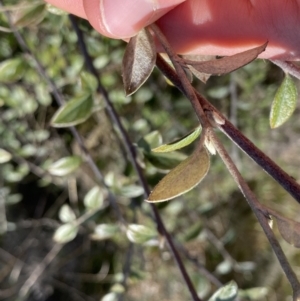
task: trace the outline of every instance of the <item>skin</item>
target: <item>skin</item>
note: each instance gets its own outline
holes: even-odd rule
[[[178,54],[225,55],[230,55],[262,44],[269,41],[266,51],[261,54],[260,58],[300,61],[300,0],[162,0],[46,0],[50,3],[80,17],[87,19],[97,31],[106,36],[118,39],[127,39],[134,35],[142,28],[156,21],[159,26]]]

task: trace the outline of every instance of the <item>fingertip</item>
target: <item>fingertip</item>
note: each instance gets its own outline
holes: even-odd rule
[[[88,19],[94,28],[101,33],[105,35],[113,38],[126,39],[136,34],[139,30],[155,21],[179,4],[186,0],[132,0],[128,1],[120,0],[84,0],[83,5]]]
[[[78,16],[82,18],[86,18],[85,10],[84,9],[82,0],[46,0],[44,1],[55,6],[70,13]]]

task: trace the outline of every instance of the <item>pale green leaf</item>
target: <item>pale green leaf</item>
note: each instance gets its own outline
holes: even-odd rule
[[[130,185],[126,186],[122,186],[119,190],[118,193],[123,196],[125,197],[132,198],[137,197],[143,195],[144,191],[143,187],[136,185]]]
[[[92,93],[96,91],[98,85],[97,80],[95,77],[95,76],[88,72],[83,71],[80,75],[81,85],[83,89],[84,91],[85,89],[88,93]]]
[[[19,11],[16,16],[14,21],[14,25],[19,28],[21,28],[30,25],[35,25],[41,22],[45,16],[46,12],[46,6],[44,3],[41,3],[25,8]]]
[[[0,148],[0,164],[3,163],[5,163],[11,160],[12,156],[10,153],[5,150]]]
[[[92,239],[97,240],[105,240],[110,238],[114,236],[119,231],[119,227],[117,225],[109,224],[101,224],[96,226],[94,232],[91,236]]]
[[[46,7],[47,11],[55,15],[66,15],[69,13],[65,11],[60,9],[55,6],[52,5],[48,3],[47,2]]]
[[[131,38],[126,48],[125,53],[123,59],[123,66],[122,70],[123,74],[123,80],[126,96],[130,95],[137,91],[140,87],[148,78],[152,72],[155,65],[156,57],[156,49],[154,41],[152,36],[147,29],[142,29],[137,35]]]
[[[225,259],[225,260],[218,264],[215,270],[216,270],[216,273],[220,275],[228,274],[232,270],[233,266],[232,261]]]
[[[270,124],[271,128],[276,128],[286,122],[293,113],[296,107],[297,97],[298,99],[298,94],[296,86],[293,80],[288,73],[286,74],[284,79],[282,83],[277,91],[271,107],[270,118]]]
[[[210,301],[232,301],[236,300],[238,292],[238,287],[235,281],[230,281],[230,282],[216,291],[209,300]]]
[[[199,151],[198,149],[189,157],[182,162],[176,167],[167,174],[155,187],[151,193],[147,201],[150,202],[159,202],[166,201],[172,199],[189,191],[201,182],[201,181],[206,175],[209,169],[210,165],[210,160],[209,155],[206,149],[204,147]]]
[[[92,96],[88,93],[86,93],[73,99],[68,102],[59,109],[52,118],[51,123],[53,127],[67,127],[76,125],[81,123],[88,119],[92,113],[93,101]]]
[[[154,230],[150,228],[143,225],[135,224],[130,224],[127,229],[126,234],[129,240],[134,243],[141,244],[142,244],[148,241],[157,237],[157,232]]]
[[[11,59],[8,59],[0,63],[0,82],[6,83],[10,83],[18,80],[21,79],[25,71],[25,65],[24,61],[20,58],[15,58]]]
[[[101,301],[117,301],[119,297],[119,295],[115,292],[112,292],[108,293],[101,298]]]
[[[73,210],[68,204],[64,204],[60,209],[58,215],[60,220],[64,223],[72,222],[72,221],[76,220],[76,216]]]
[[[171,153],[164,153],[144,152],[144,157],[154,166],[159,169],[164,170],[168,170],[172,169],[188,157],[186,155],[175,151]]]
[[[87,209],[94,209],[101,208],[103,204],[104,200],[104,198],[103,191],[97,186],[95,186],[88,192],[84,198],[84,204]]]
[[[244,300],[254,301],[258,301],[265,300],[269,293],[269,289],[266,287],[253,287],[255,288],[251,288],[243,290],[239,290],[238,296],[242,299]]]
[[[188,134],[183,137],[172,142],[167,144],[162,145],[151,150],[154,152],[169,152],[180,149],[190,144],[199,137],[200,134],[202,129],[201,127],[197,127],[197,128]]]
[[[82,161],[81,157],[77,156],[68,156],[70,157],[65,157],[53,163],[48,169],[48,170],[51,175],[58,176],[65,176],[73,172],[81,165]]]
[[[58,228],[57,229],[54,234],[53,239],[55,241],[58,243],[66,243],[73,240],[76,236],[78,232],[78,226],[75,225],[70,223],[68,223],[63,225],[62,225]]]

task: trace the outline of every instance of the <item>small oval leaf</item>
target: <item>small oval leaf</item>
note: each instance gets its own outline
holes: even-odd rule
[[[74,212],[71,207],[67,204],[65,204],[60,208],[59,213],[59,219],[64,223],[66,223],[74,221],[76,218],[76,216]]]
[[[208,61],[200,62],[185,60],[186,64],[191,66],[195,68],[199,72],[214,75],[220,75],[229,73],[235,70],[244,66],[252,61],[257,58],[257,56],[265,50],[267,46],[268,42],[262,45],[231,56],[224,57],[220,59]]]
[[[10,153],[5,150],[1,148],[0,149],[0,164],[3,163],[5,163],[11,160],[12,156]]]
[[[291,116],[295,109],[298,96],[298,94],[296,86],[289,74],[286,74],[284,79],[277,91],[272,104],[270,115],[270,124],[271,128],[276,128],[283,124],[287,119]]]
[[[119,227],[117,225],[109,224],[100,224],[95,227],[94,232],[95,233],[91,234],[91,238],[95,240],[105,240],[110,238],[114,236],[119,231]]]
[[[154,189],[149,196],[147,202],[159,202],[166,201],[172,199],[189,191],[197,185],[198,185],[208,172],[210,165],[210,159],[207,151],[203,146],[200,150],[196,149],[193,154],[182,162],[176,167],[172,170],[156,185]]]
[[[84,198],[84,204],[87,209],[96,209],[102,207],[104,199],[104,196],[102,191],[99,186],[95,186],[88,192]]]
[[[25,64],[22,58],[13,58],[13,59],[9,59],[2,62],[1,61],[0,68],[0,82],[6,83],[10,83],[18,80],[21,79],[25,71]]]
[[[285,241],[297,248],[300,248],[300,223],[297,222],[280,215],[281,214],[276,214],[276,216],[272,214],[275,219],[276,219],[279,232]]]
[[[48,169],[48,170],[51,175],[58,176],[65,176],[73,172],[81,165],[82,161],[81,157],[77,156],[68,156],[70,157],[65,157],[53,163]]]
[[[150,75],[154,67],[156,59],[156,50],[153,38],[147,29],[142,29],[137,35],[131,38],[126,48],[125,53],[123,59],[123,80],[126,96],[130,95],[137,91],[141,85],[145,82]]]
[[[157,235],[156,231],[143,225],[135,224],[130,224],[127,229],[126,234],[129,240],[134,243],[141,244],[142,244],[148,241],[157,237]]]
[[[74,239],[76,236],[78,232],[78,226],[68,223],[66,224],[62,225],[58,228],[57,229],[54,234],[53,239],[55,241],[58,243],[66,243]]]
[[[201,125],[194,130],[183,137],[176,140],[170,143],[162,145],[151,150],[154,152],[169,152],[180,149],[190,144],[200,136],[202,130]]]
[[[56,112],[51,121],[51,126],[59,128],[73,126],[81,123],[88,119],[92,113],[93,99],[89,93],[86,93],[71,100],[64,105]]]
[[[216,291],[209,300],[210,301],[235,301],[238,293],[238,287],[235,281],[230,281],[230,282]]]
[[[30,25],[35,25],[41,22],[44,18],[46,14],[46,5],[43,3],[38,3],[25,8],[17,12],[14,22],[14,25],[19,28],[21,28]]]

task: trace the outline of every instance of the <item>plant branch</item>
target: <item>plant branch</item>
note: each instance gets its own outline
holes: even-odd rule
[[[273,161],[267,156],[259,149],[232,124],[231,124],[229,120],[203,97],[197,91],[196,94],[199,102],[209,110],[218,114],[224,120],[224,124],[217,124],[218,128],[224,133],[242,150],[260,166],[278,183],[300,204],[300,185],[290,176],[284,171]],[[172,68],[168,65],[159,54],[157,57],[157,66],[162,72],[180,91],[184,92],[181,82],[179,78]]]
[[[133,166],[138,176],[139,180],[141,184],[144,189],[144,195],[146,199],[150,192],[147,182],[142,170],[137,161],[137,156],[135,148],[130,140],[128,134],[122,124],[118,114],[115,109],[109,97],[107,92],[102,85],[97,71],[94,66],[91,58],[87,50],[82,31],[80,29],[77,24],[75,16],[70,15],[70,19],[77,35],[79,44],[85,60],[87,66],[90,72],[97,78],[98,84],[97,91],[103,95],[108,113],[113,122],[117,127],[121,135],[123,143],[130,158],[131,163]],[[165,227],[157,208],[152,204],[150,204],[151,207],[156,220],[158,230],[166,239],[173,254],[173,256],[176,262],[193,299],[193,300],[197,301],[201,301],[186,270],[184,265],[176,248],[173,242],[172,238],[170,234]]]
[[[61,94],[55,84],[47,74],[46,70],[40,62],[29,48],[21,34],[17,30],[13,24],[9,13],[5,13],[8,20],[9,25],[12,30],[15,37],[20,47],[24,53],[26,53],[35,64],[36,69],[41,76],[45,81],[50,88],[56,101],[59,106],[62,106],[65,102]],[[95,176],[96,181],[98,184],[102,184],[107,188],[108,192],[108,198],[110,203],[114,209],[118,219],[124,224],[124,219],[118,206],[115,196],[111,192],[105,182],[102,174],[86,147],[83,139],[77,130],[74,126],[68,128],[77,142],[80,148],[83,153],[88,164],[92,170]],[[2,5],[1,0],[0,2],[0,8]]]
[[[300,284],[285,255],[273,232],[268,223],[268,218],[269,214],[267,208],[260,204],[255,195],[251,190],[248,185],[239,172],[232,160],[223,146],[212,130],[210,133],[210,138],[214,145],[221,158],[246,199],[249,205],[256,216],[267,237],[272,248],[287,278],[290,283],[293,290],[294,296],[298,296],[300,292]]]
[[[270,227],[267,220],[268,216],[267,208],[260,204],[256,197],[242,177],[231,159],[221,143],[219,141],[211,127],[207,129],[207,134],[209,138],[213,143],[215,147],[235,181],[247,200],[251,208],[255,214],[269,241],[273,250],[277,257],[291,285],[294,295],[294,300],[297,300],[300,290],[300,284],[285,255],[282,249]],[[163,60],[159,54],[156,61],[158,66],[168,78],[174,84],[188,97],[180,79],[170,67]],[[197,93],[198,101],[206,106],[207,113],[216,113],[223,122],[216,122],[214,123],[217,127],[222,128],[228,123],[239,133],[241,134],[238,130],[233,127],[225,117],[206,100],[201,95]],[[272,166],[275,171],[285,175],[285,173],[273,162]],[[251,147],[250,156],[254,152],[257,156],[257,148]],[[290,184],[290,179],[285,176],[286,184]],[[272,162],[268,157],[264,155],[264,159],[267,159]],[[295,191],[300,194],[300,188]],[[287,185],[283,186],[288,188],[291,186]],[[252,144],[247,143],[247,147]],[[264,169],[268,166],[263,165]],[[211,114],[213,118],[215,114]]]
[[[298,79],[300,79],[300,67],[295,65],[293,62],[287,61],[274,60],[270,60],[271,62],[281,68],[285,73],[289,73],[290,74]]]
[[[197,98],[195,91],[191,85],[182,66],[180,62],[181,60],[173,50],[171,46],[159,28],[155,23],[150,26],[151,29],[159,40],[168,55],[174,66],[178,76],[181,82],[182,88],[186,96],[190,101],[194,109],[195,113],[196,113],[201,124],[203,129],[210,127],[210,123],[207,119],[203,109]]]

